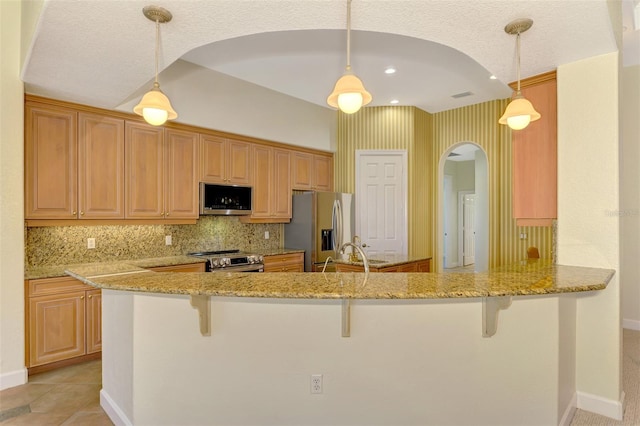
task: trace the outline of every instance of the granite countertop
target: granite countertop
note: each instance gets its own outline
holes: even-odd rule
[[[65,270],[69,269],[86,271],[88,275],[96,275],[99,273],[91,273],[91,271],[107,271],[111,274],[119,273],[136,272],[144,268],[149,268],[187,264],[203,263],[207,260],[185,255],[183,256],[174,256],[129,260],[82,264],[72,264],[34,267],[30,267],[25,270],[25,280],[33,279],[52,278],[66,276]]]
[[[135,271],[141,268],[149,268],[187,264],[204,263],[205,259],[184,255],[179,256],[173,256],[149,258],[130,260],[113,261],[85,264],[71,264],[40,266],[27,267],[25,271],[25,280],[35,279],[52,278],[65,276],[65,270],[82,268],[85,270],[93,268],[96,270],[102,270],[105,268],[112,273],[123,273]],[[278,249],[251,250],[252,253],[267,256],[280,255],[294,253],[305,253],[302,249],[276,248]],[[91,272],[90,275],[96,275]]]
[[[427,299],[506,296],[511,295],[535,295],[604,290],[614,274],[615,270],[571,266],[555,265],[546,260],[530,260],[482,273],[389,273],[385,274],[343,273],[192,273],[177,272],[158,273],[142,269],[128,273],[106,265],[102,268],[80,266],[68,268],[67,274],[95,287],[106,289],[154,293],[240,297],[324,299],[350,298],[355,299]]]
[[[369,258],[369,268],[385,268],[419,261],[430,260],[432,257],[418,256],[411,256],[404,254],[377,254]],[[341,258],[335,259],[334,262],[344,264],[358,266],[364,266],[362,261],[360,260],[354,262],[349,260],[349,255],[347,254]]]

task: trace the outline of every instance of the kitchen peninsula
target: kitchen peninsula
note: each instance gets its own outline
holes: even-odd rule
[[[95,265],[74,267],[66,273],[103,290],[103,384],[100,403],[116,424],[351,424],[561,424],[571,408],[576,386],[572,384],[576,356],[575,337],[576,299],[592,297],[595,291],[606,291],[614,270],[555,265],[543,260],[525,262],[477,274],[398,273],[394,274],[330,273],[269,273],[259,274],[163,273]],[[486,326],[481,319],[496,320],[500,310],[500,324],[493,337],[483,337]],[[310,376],[321,375],[321,393],[311,393]],[[350,337],[344,337],[345,319],[350,325]],[[205,334],[197,316],[206,318]]]

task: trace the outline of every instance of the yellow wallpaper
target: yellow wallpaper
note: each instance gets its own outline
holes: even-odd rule
[[[441,156],[453,145],[462,142],[472,142],[480,146],[487,154],[489,170],[489,267],[511,263],[526,257],[526,248],[533,245],[539,248],[541,257],[552,258],[552,231],[550,227],[517,227],[511,216],[511,176],[512,158],[510,129],[496,123],[509,100],[497,100],[433,114],[430,114],[414,107],[378,107],[364,108],[354,115],[338,114],[338,147],[335,158],[335,191],[354,192],[355,184],[355,150],[360,149],[405,149],[408,155],[408,195],[409,255],[429,255],[436,259],[440,259],[435,238],[441,207],[437,202],[438,167]],[[519,240],[520,233],[527,233],[527,240]],[[439,262],[434,261],[435,270],[439,269]]]

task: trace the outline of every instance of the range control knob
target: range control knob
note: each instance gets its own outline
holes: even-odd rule
[[[219,265],[219,260],[217,259],[212,259],[211,261],[212,267],[218,267]]]

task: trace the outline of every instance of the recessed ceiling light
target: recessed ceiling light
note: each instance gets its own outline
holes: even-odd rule
[[[496,80],[498,78],[494,75],[491,75],[489,78],[492,80]]]
[[[394,67],[387,67],[384,72],[386,73],[384,74],[394,74],[396,72],[396,68]]]
[[[399,102],[399,100],[395,99],[394,99],[390,101],[390,104],[398,104]]]

